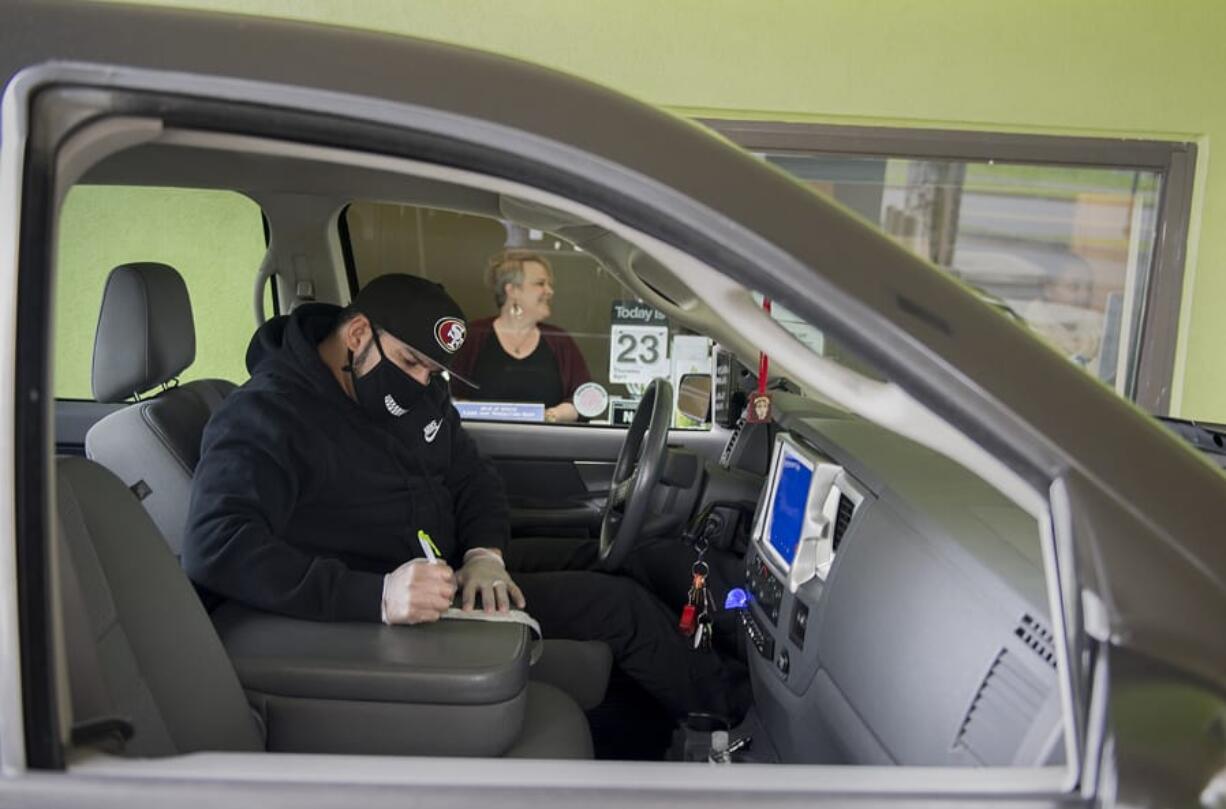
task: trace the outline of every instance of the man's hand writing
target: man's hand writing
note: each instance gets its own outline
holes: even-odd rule
[[[476,594],[480,593],[483,610],[490,613],[495,610],[506,613],[512,605],[521,609],[527,604],[522,592],[508,574],[501,558],[497,553],[482,548],[470,551],[457,576],[462,595],[462,609],[469,610],[474,609]]]
[[[385,577],[382,606],[384,622],[388,624],[413,624],[437,621],[451,605],[457,587],[455,573],[447,564],[439,562],[432,563],[422,559],[415,559],[402,565]]]

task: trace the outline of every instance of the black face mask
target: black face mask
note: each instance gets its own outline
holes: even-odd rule
[[[355,372],[353,352],[349,351],[349,363],[345,368],[350,374],[358,403],[372,418],[379,421],[397,419],[407,414],[425,399],[433,405],[435,384],[420,384],[388,359],[376,334],[372,339],[381,359],[370,371],[359,377]]]

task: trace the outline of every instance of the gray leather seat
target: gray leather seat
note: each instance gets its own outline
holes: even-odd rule
[[[57,507],[60,540],[68,552],[61,554],[70,679],[76,724],[108,714],[129,720],[136,732],[123,749],[130,756],[159,756],[206,750],[256,751],[264,748],[261,731],[217,634],[189,582],[146,513],[117,478],[98,465],[82,458],[59,458],[56,463]],[[74,614],[70,598],[79,593],[84,618]]]
[[[203,751],[260,751],[265,745],[262,720],[251,708],[219,637],[188,581],[148,515],[113,474],[85,458],[57,458],[56,470],[61,579],[75,738],[105,718],[126,718],[134,734],[116,750],[131,756],[161,756]],[[504,755],[514,757],[575,758],[592,756],[591,739],[585,717],[572,699],[549,685],[529,682],[523,722],[518,739]],[[406,737],[420,737],[421,728],[405,728]],[[446,733],[445,723],[431,732]],[[321,742],[313,740],[311,749],[320,750]],[[290,749],[304,749],[291,740]]]
[[[174,380],[194,362],[196,344],[193,315],[186,285],[178,272],[168,265],[155,263],[130,263],[113,268],[106,282],[95,339],[92,369],[92,388],[96,401],[117,403],[135,399],[135,403],[102,419],[88,431],[85,444],[87,456],[103,464],[120,478],[142,502],[177,557],[181,551],[192,476],[199,460],[201,436],[208,420],[235,386],[228,381],[212,379],[176,385]],[[160,387],[165,388],[150,399],[141,399],[147,392]]]
[[[101,402],[138,401],[98,421],[86,434],[86,455],[116,474],[139,499],[176,557],[181,554],[193,474],[199,461],[201,440],[206,423],[236,385],[211,378],[173,386],[174,380],[194,362],[196,340],[190,297],[181,275],[169,265],[147,262],[123,264],[113,269],[106,282],[95,339],[91,378],[94,397]],[[613,660],[607,644],[550,639],[532,674],[533,680],[563,689],[586,710],[594,707],[603,700]],[[165,388],[149,399],[140,399],[146,392],[161,387]]]

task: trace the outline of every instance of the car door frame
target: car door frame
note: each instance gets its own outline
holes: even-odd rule
[[[475,169],[500,176],[522,174],[532,165],[555,179],[543,185],[575,195],[563,180],[587,179],[591,184],[585,204],[637,213],[636,220],[659,212],[667,197],[645,201],[594,181],[594,177],[615,167],[577,164],[581,151],[484,121],[465,121],[451,114],[332,92],[216,77],[81,65],[38,68],[19,77],[21,91],[32,97],[36,88],[54,83],[107,86],[109,99],[129,102],[140,95],[168,119],[182,114],[185,125],[209,125],[274,137],[279,132],[317,143],[328,126],[343,134],[336,144],[348,148],[389,149],[387,129],[399,135],[397,146],[403,151],[407,143],[437,154],[439,131],[459,126],[470,138],[454,142],[459,160],[470,160]],[[44,160],[23,176],[20,254],[16,285],[3,293],[19,315],[10,338],[41,328],[43,340],[15,362],[14,375],[20,393],[11,412],[0,410],[0,417],[24,439],[16,450],[26,481],[0,478],[17,492],[16,515],[11,535],[19,538],[17,565],[3,573],[41,571],[43,575],[23,575],[18,580],[20,607],[3,613],[6,629],[20,623],[19,633],[5,633],[5,652],[18,647],[10,642],[21,636],[21,676],[4,671],[4,716],[13,716],[10,694],[19,693],[25,716],[24,756],[34,765],[53,768],[64,763],[54,755],[59,745],[34,737],[29,728],[59,728],[55,710],[57,657],[52,643],[54,622],[49,581],[52,562],[49,551],[38,538],[48,536],[52,522],[46,495],[52,490],[49,478],[48,333],[50,303],[48,277],[53,261],[47,223],[55,222],[54,202],[38,175],[53,173],[54,147],[41,154],[35,143],[29,153]],[[667,232],[663,232],[692,251],[704,248],[687,237],[704,237],[706,249],[719,248],[721,242],[710,234]],[[137,109],[121,105],[107,109],[107,115],[136,115]],[[1033,795],[1040,802],[1068,800],[1069,795]],[[6,733],[4,765],[9,768],[12,736]],[[12,181],[13,155],[6,162],[6,182]],[[7,154],[16,150],[6,133],[4,145]],[[947,796],[985,799],[983,793]],[[418,133],[422,142],[414,143],[405,133]],[[490,156],[491,143],[498,143],[500,152]],[[780,281],[762,278],[764,287]],[[326,118],[314,111],[330,110]]]

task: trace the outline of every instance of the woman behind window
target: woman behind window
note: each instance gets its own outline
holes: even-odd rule
[[[563,330],[543,322],[551,313],[553,293],[553,270],[545,257],[530,251],[509,249],[494,255],[488,264],[486,280],[493,292],[499,315],[469,323],[469,335],[453,366],[458,373],[471,379],[482,387],[477,391],[458,381],[452,382],[456,397],[492,401],[544,403],[546,422],[574,422],[579,416],[571,401],[576,389],[591,378],[580,350],[572,337]]]

